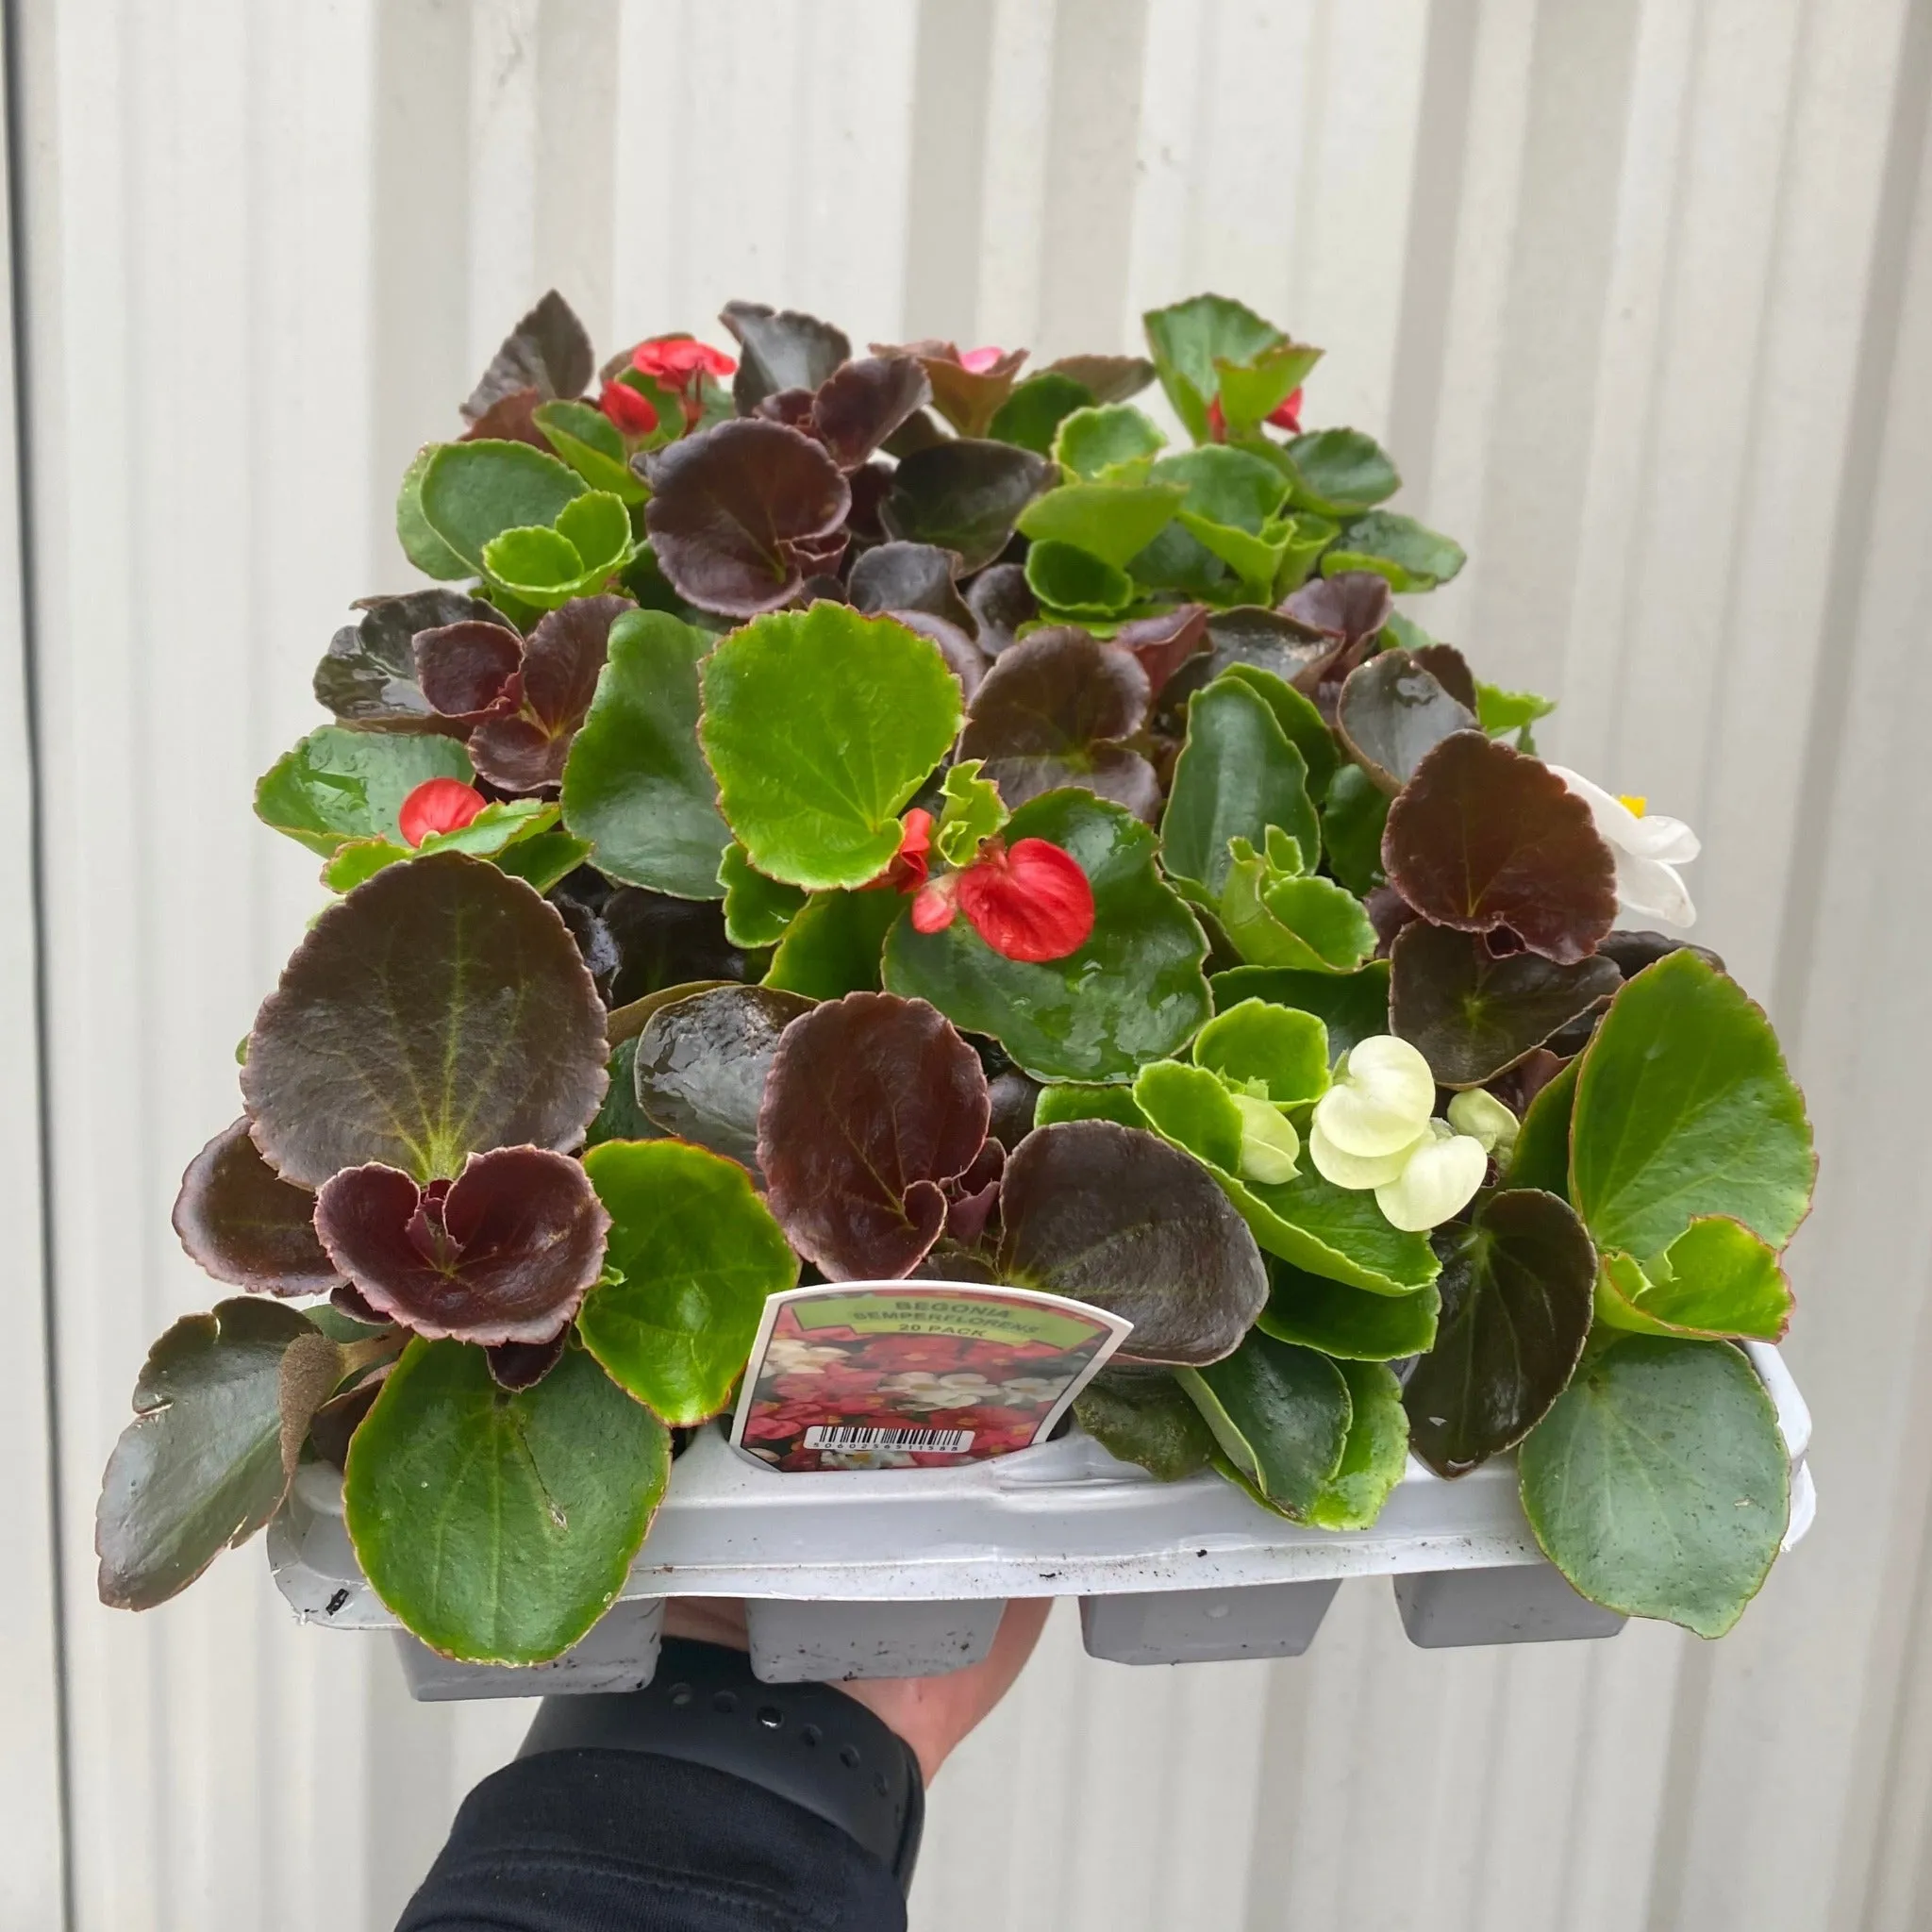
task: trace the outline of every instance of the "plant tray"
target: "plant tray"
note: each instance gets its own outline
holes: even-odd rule
[[[1541,1556],[1520,1507],[1513,1458],[1500,1457],[1451,1483],[1412,1459],[1373,1529],[1344,1534],[1300,1526],[1266,1510],[1213,1473],[1163,1484],[1078,1433],[993,1460],[948,1469],[783,1474],[753,1465],[708,1427],[676,1461],[667,1494],[617,1602],[581,1643],[550,1663],[522,1669],[450,1662],[407,1634],[360,1574],[342,1522],[340,1478],[327,1463],[306,1464],[267,1541],[274,1577],[301,1620],[341,1628],[395,1630],[414,1695],[441,1699],[625,1690],[648,1683],[656,1667],[664,1599],[686,1594],[746,1598],[753,1669],[765,1681],[924,1675],[964,1666],[985,1655],[1009,1596],[1078,1596],[1089,1654],[1120,1663],[1174,1663],[1300,1655],[1309,1645],[1342,1578],[1389,1574],[1410,1641],[1430,1647],[1613,1637],[1625,1619],[1581,1598]],[[1810,1416],[1775,1347],[1747,1341],[1744,1348],[1773,1398],[1792,1470],[1788,1550],[1809,1529],[1816,1495],[1807,1463]]]

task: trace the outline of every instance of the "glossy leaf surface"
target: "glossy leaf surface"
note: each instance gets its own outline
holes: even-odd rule
[[[213,1138],[188,1167],[173,1212],[173,1225],[187,1254],[215,1279],[254,1292],[295,1296],[327,1293],[342,1277],[322,1247],[314,1229],[315,1194],[282,1179],[264,1159],[250,1137],[245,1115]]]
[[[1590,1329],[1597,1257],[1582,1224],[1566,1203],[1548,1193],[1516,1189],[1488,1196],[1470,1224],[1439,1229],[1435,1241],[1444,1264],[1438,1285],[1443,1302],[1435,1346],[1414,1368],[1404,1392],[1416,1451],[1441,1475],[1458,1475],[1521,1441],[1543,1417],[1572,1378]]]
[[[1617,904],[1612,855],[1591,823],[1588,807],[1542,764],[1474,731],[1447,737],[1424,758],[1409,783],[1391,807],[1382,844],[1387,877],[1411,908],[1435,924],[1475,933],[1512,931],[1528,949],[1560,964],[1573,964],[1591,953],[1612,925]]]
[[[660,1423],[614,1383],[588,1353],[570,1347],[551,1373],[527,1391],[508,1394],[491,1378],[482,1350],[453,1341],[411,1342],[351,1441],[344,1485],[345,1517],[358,1559],[380,1598],[414,1634],[442,1655],[469,1662],[525,1665],[554,1657],[584,1635],[617,1595],[660,1497],[669,1473],[669,1436]]]
[[[1378,789],[1392,797],[1407,784],[1424,757],[1447,736],[1475,727],[1475,714],[1453,697],[1430,673],[1406,651],[1384,651],[1351,673],[1341,687],[1338,708],[1338,727],[1346,745]]]
[[[717,808],[715,782],[698,745],[699,668],[709,641],[702,633],[661,611],[624,612],[610,627],[608,661],[562,773],[562,807],[570,830],[591,841],[597,868],[612,879],[693,900],[720,897],[719,868],[731,836]]]
[[[1348,1384],[1339,1365],[1311,1350],[1281,1341],[1257,1329],[1228,1358],[1199,1370],[1182,1372],[1179,1381],[1200,1408],[1221,1449],[1263,1502],[1292,1520],[1308,1521],[1326,1487],[1341,1469],[1353,1408]]]
[[[315,699],[343,723],[391,729],[460,730],[440,723],[418,683],[412,640],[419,632],[464,622],[491,622],[496,615],[489,606],[453,590],[433,589],[374,600],[356,622],[338,630],[313,676]]]
[[[1073,1413],[1078,1425],[1118,1459],[1138,1464],[1163,1481],[1177,1481],[1210,1465],[1215,1441],[1199,1410],[1171,1375],[1147,1371],[1099,1375],[1075,1401]]]
[[[1350,1422],[1341,1461],[1309,1508],[1309,1520],[1322,1528],[1336,1531],[1363,1530],[1374,1524],[1389,1496],[1405,1474],[1409,1445],[1409,1429],[1397,1375],[1382,1362],[1346,1358],[1336,1364],[1347,1385],[1351,1403]]]
[[[1390,1030],[1389,1010],[1390,970],[1386,961],[1371,961],[1356,973],[1343,974],[1243,965],[1213,975],[1210,984],[1217,1011],[1224,1012],[1252,997],[1309,1013],[1324,1022],[1331,1062],[1362,1039]]]
[[[1265,1270],[1251,1235],[1203,1167],[1154,1135],[1091,1119],[1039,1128],[1011,1154],[1001,1181],[1001,1278],[1092,1303],[1134,1322],[1119,1358],[1152,1363],[1208,1363],[1233,1351],[1257,1314],[1268,1293]]]
[[[1619,991],[1582,1060],[1572,1131],[1573,1197],[1598,1245],[1647,1257],[1667,1247],[1700,1216],[1733,1216],[1776,1249],[1786,1245],[1808,1208],[1816,1163],[1803,1103],[1764,1012],[1734,983],[1690,951],[1679,951],[1641,972]]]
[[[920,450],[903,459],[893,473],[891,489],[879,509],[887,534],[900,540],[937,545],[959,555],[962,574],[969,575],[992,562],[1006,547],[1025,507],[1052,480],[1052,464],[1030,451],[997,441],[958,439]]]
[[[486,440],[440,445],[430,455],[421,475],[420,505],[426,525],[472,573],[483,572],[485,547],[508,530],[552,525],[566,507],[587,491],[583,479],[561,461],[523,442]]]
[[[1737,1622],[1774,1560],[1789,1517],[1790,1472],[1771,1399],[1744,1357],[1728,1343],[1629,1336],[1591,1357],[1519,1453],[1523,1505],[1540,1546],[1580,1593],[1614,1611],[1672,1621],[1707,1638],[1720,1637]]]
[[[475,773],[464,746],[450,738],[432,734],[378,732],[325,726],[303,739],[260,778],[255,792],[257,817],[325,858],[352,840],[396,837],[398,810],[409,792],[431,778],[445,777],[467,783]]]
[[[1263,1332],[1341,1359],[1393,1360],[1424,1353],[1435,1341],[1441,1301],[1434,1284],[1402,1296],[1379,1295],[1309,1274],[1277,1258],[1270,1260],[1271,1294],[1257,1324]]]
[[[1010,841],[1038,837],[1069,852],[1086,874],[1094,892],[1095,921],[1090,940],[1068,958],[1041,964],[1008,959],[993,952],[962,918],[938,933],[920,934],[902,919],[887,938],[884,982],[891,991],[928,1000],[964,1031],[992,1034],[1020,1066],[1041,1079],[1124,1080],[1142,1063],[1177,1050],[1209,1014],[1209,999],[1201,968],[1207,946],[1196,921],[1154,870],[1154,834],[1123,808],[1077,789],[1048,793],[1017,810],[1006,831]]]
[[[741,1165],[674,1141],[612,1141],[589,1151],[583,1164],[611,1221],[605,1282],[591,1290],[577,1322],[586,1347],[617,1383],[668,1424],[689,1427],[723,1410],[749,1353],[767,1296],[797,1284],[797,1259]]]
[[[771,1063],[758,1121],[758,1155],[773,1212],[796,1249],[831,1279],[892,1278],[911,1272],[945,1228],[947,1203],[941,1185],[966,1173],[985,1142],[991,1119],[988,1082],[976,1053],[931,1005],[885,993],[859,992],[821,1005],[788,1026]]]

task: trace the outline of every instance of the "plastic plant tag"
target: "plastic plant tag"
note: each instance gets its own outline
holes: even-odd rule
[[[986,1459],[1043,1441],[1133,1327],[1119,1316],[1061,1296],[1008,1287],[898,1280],[812,1285],[770,1296],[749,1360],[730,1435],[732,1446],[781,1471],[941,1467]]]

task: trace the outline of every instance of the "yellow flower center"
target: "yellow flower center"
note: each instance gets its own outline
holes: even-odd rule
[[[1645,815],[1647,805],[1647,796],[1642,794],[1618,794],[1619,802],[1623,805],[1635,816],[1641,818]]]

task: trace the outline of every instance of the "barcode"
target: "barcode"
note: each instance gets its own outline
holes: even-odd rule
[[[972,1430],[838,1426],[813,1425],[806,1430],[803,1445],[808,1449],[836,1449],[891,1448],[941,1453],[962,1453],[971,1449],[974,1438]]]

